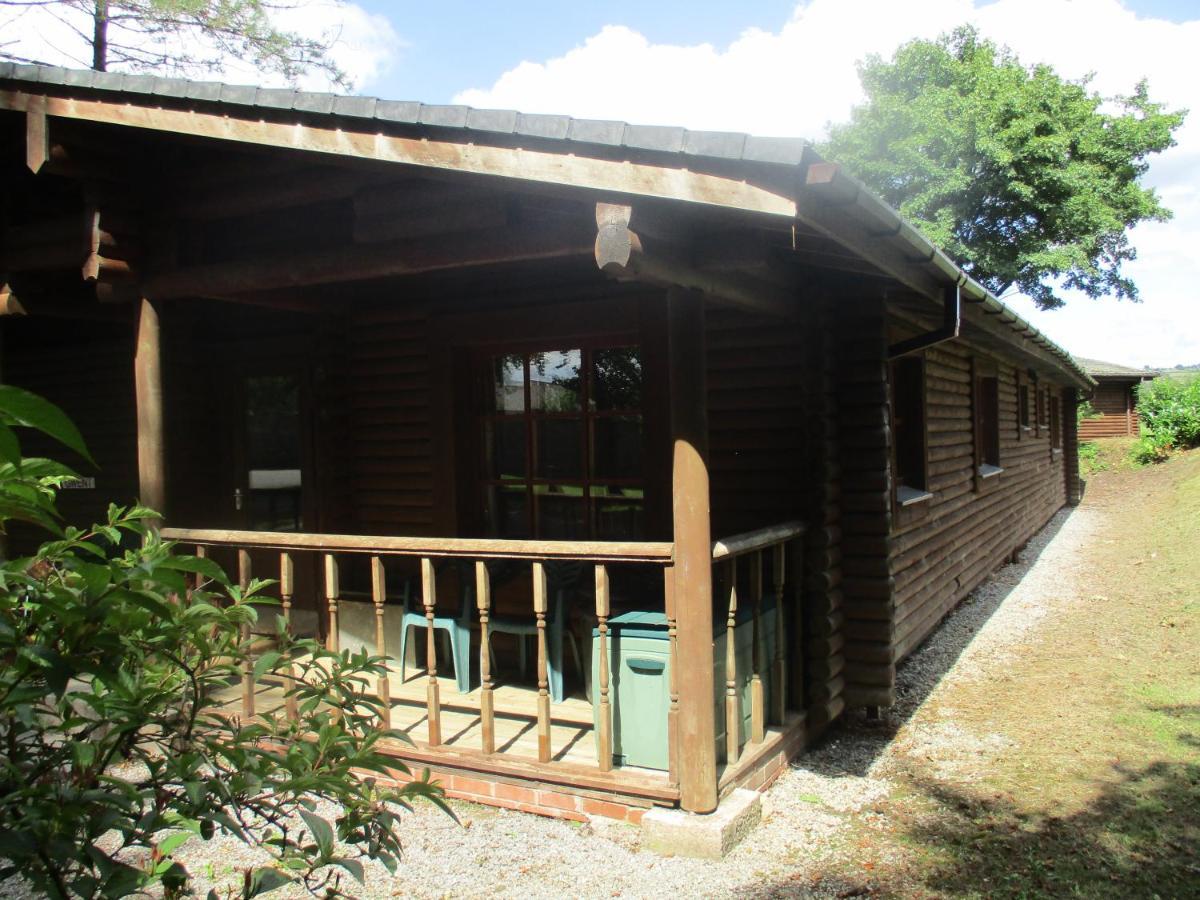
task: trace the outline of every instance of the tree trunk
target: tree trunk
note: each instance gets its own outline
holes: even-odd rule
[[[109,22],[108,9],[108,0],[95,0],[94,11],[93,50],[93,69],[97,71],[106,71],[107,63],[107,30]]]

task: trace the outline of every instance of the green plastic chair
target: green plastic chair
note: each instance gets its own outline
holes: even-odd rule
[[[459,693],[465,694],[471,691],[471,663],[470,642],[473,602],[468,602],[474,590],[468,590],[464,579],[464,587],[459,593],[458,609],[452,614],[439,614],[435,611],[433,622],[434,629],[446,632],[449,642],[457,689]],[[402,593],[403,610],[401,619],[400,660],[402,681],[405,677],[407,641],[410,628],[428,628],[428,622],[423,608],[409,609],[412,592],[412,582],[406,579]]]

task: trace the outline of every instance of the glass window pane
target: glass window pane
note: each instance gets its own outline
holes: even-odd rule
[[[608,496],[598,499],[593,499],[595,522],[595,538],[602,540],[642,540],[644,533],[644,502],[641,488],[637,489],[625,489],[631,496]]]
[[[536,477],[544,479],[571,479],[583,477],[583,430],[584,419],[580,418],[558,419],[535,419]]]
[[[522,413],[525,409],[525,376],[524,357],[519,354],[507,354],[493,357],[491,365],[491,412],[508,413]]]
[[[487,472],[489,477],[505,480],[526,478],[526,421],[522,418],[510,420],[488,420],[485,424],[485,435]]]
[[[598,349],[592,355],[592,407],[600,411],[615,410],[637,411],[642,409],[642,367],[637,348],[633,347]]]
[[[582,352],[578,350],[555,350],[531,354],[530,362],[531,408],[536,411],[553,412],[572,412],[581,410],[582,389],[581,368]]]
[[[593,419],[593,472],[595,478],[620,478],[639,479],[643,477],[642,458],[642,421],[640,417],[606,417]]]
[[[525,485],[485,485],[485,518],[490,536],[502,538],[519,539],[531,537],[528,525],[528,500]]]
[[[543,539],[560,540],[584,539],[588,537],[583,492],[581,485],[535,485],[536,510],[538,525],[538,537]]]
[[[302,528],[302,447],[300,421],[300,392],[297,378],[290,375],[265,375],[246,378],[244,385],[247,480],[247,528],[266,531],[296,531]]]

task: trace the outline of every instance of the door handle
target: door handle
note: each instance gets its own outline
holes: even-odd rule
[[[242,489],[239,487],[234,490],[234,503],[236,511],[241,511],[243,507],[244,494]]]

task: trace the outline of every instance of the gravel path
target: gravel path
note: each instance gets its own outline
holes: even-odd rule
[[[898,673],[898,704],[874,727],[853,716],[816,749],[800,758],[765,795],[765,823],[722,862],[661,858],[639,849],[640,831],[630,826],[602,821],[581,825],[465,803],[453,803],[462,826],[430,807],[420,807],[404,822],[405,857],[395,877],[379,865],[370,865],[365,887],[351,886],[361,897],[488,897],[505,898],[721,896],[847,897],[864,892],[853,883],[824,873],[844,870],[874,818],[882,819],[895,775],[906,760],[920,757],[938,776],[967,778],[1007,746],[1000,735],[972,734],[954,723],[955,691],[997,673],[1046,617],[1079,599],[1077,551],[1094,537],[1103,512],[1086,506],[1058,514],[1030,543],[1017,564],[1005,566],[961,605]],[[179,857],[197,877],[200,897],[212,886],[230,885],[243,867],[264,861],[236,841],[219,839],[188,844]],[[16,884],[0,884],[0,896],[20,896]],[[271,896],[300,896],[286,891]]]

